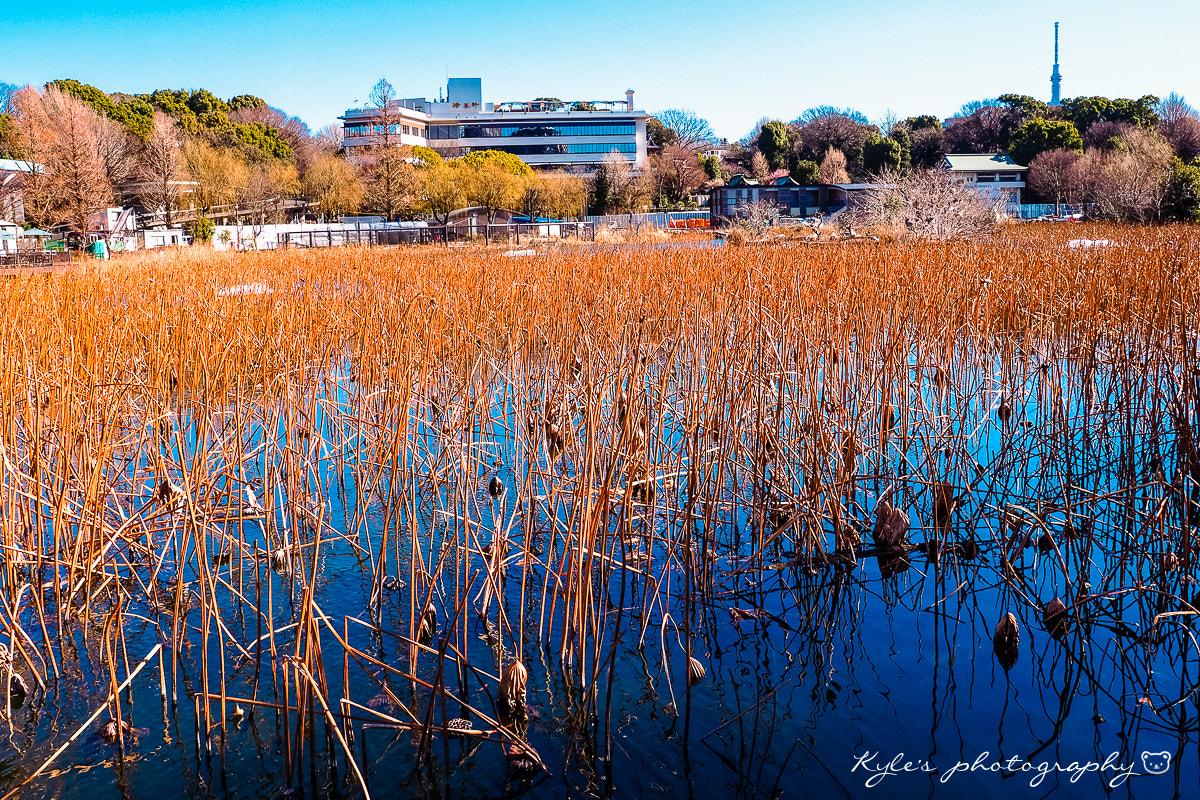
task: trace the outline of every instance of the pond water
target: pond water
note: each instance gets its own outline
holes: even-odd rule
[[[786,370],[752,375],[712,429],[694,424],[697,387],[660,347],[624,385],[637,400],[596,392],[572,370],[536,376],[498,368],[419,390],[357,379],[350,364],[313,376],[313,391],[299,402],[258,400],[202,416],[179,395],[167,423],[140,421],[129,441],[156,441],[176,463],[202,463],[213,482],[196,488],[184,472],[156,469],[152,449],[125,448],[113,458],[127,490],[108,510],[145,526],[95,557],[129,593],[73,572],[29,566],[6,577],[61,589],[38,616],[25,593],[13,613],[32,639],[8,647],[64,654],[12,715],[0,763],[0,787],[18,787],[77,729],[81,735],[18,793],[23,797],[353,797],[456,797],[1192,797],[1200,783],[1196,694],[1200,665],[1194,618],[1195,451],[1180,430],[1196,400],[1192,378],[1171,365],[1129,370],[1147,344],[1109,343],[1078,359],[1053,349],[959,354],[935,367],[914,356],[885,395],[838,395],[836,379],[856,355],[824,360],[815,385]],[[122,718],[132,726],[123,751],[101,736],[110,663],[119,684],[158,646],[122,696]],[[516,658],[528,669],[524,714],[500,713],[500,675]],[[908,516],[908,536],[895,548],[874,539],[881,498]],[[996,627],[1011,613],[1019,630],[1015,652],[994,653]],[[1055,597],[1067,608],[1061,630],[1044,618]],[[452,737],[440,726],[462,717],[476,733]],[[543,767],[522,764],[519,742],[538,754]],[[704,671],[689,680],[689,657]]]

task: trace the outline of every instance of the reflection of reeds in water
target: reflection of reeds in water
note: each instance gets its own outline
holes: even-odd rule
[[[604,758],[612,764],[612,687],[621,645],[659,651],[673,710],[705,688],[703,620],[726,585],[776,575],[790,603],[767,613],[760,593],[734,619],[798,631],[844,624],[842,604],[855,585],[847,567],[872,554],[889,582],[903,581],[918,545],[936,574],[971,584],[990,569],[1015,609],[994,633],[1033,612],[1068,647],[1086,622],[1119,626],[1136,614],[1147,647],[1192,659],[1174,628],[1191,609],[1197,490],[1196,262],[1181,255],[1198,242],[1189,229],[1114,231],[1125,247],[1072,252],[1055,232],[1023,230],[994,243],[639,253],[636,268],[602,252],[510,260],[472,251],[379,250],[215,256],[198,252],[155,257],[0,286],[3,498],[3,611],[14,679],[39,687],[83,661],[120,748],[135,710],[120,689],[149,650],[167,708],[193,703],[201,749],[218,748],[239,706],[277,720],[286,785],[304,783],[303,759],[317,747],[340,755],[366,789],[370,730],[416,731],[422,758],[443,733],[492,742],[521,776],[542,769],[523,723],[530,666],[562,674],[571,720],[605,731]],[[333,557],[359,564],[364,584],[360,614],[327,615],[326,568]],[[274,287],[272,293],[229,298],[216,290],[250,280]],[[77,634],[88,658],[62,643]]]

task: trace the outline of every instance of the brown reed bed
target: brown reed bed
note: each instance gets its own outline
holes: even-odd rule
[[[993,578],[1009,586],[1014,607],[1054,615],[1056,637],[1095,603],[1158,580],[1158,593],[1134,595],[1157,626],[1191,613],[1192,585],[1167,579],[1192,573],[1200,466],[1195,441],[1200,230],[1126,227],[1012,227],[990,242],[747,246],[720,250],[552,251],[526,258],[478,249],[395,248],[220,254],[197,248],[0,282],[0,531],[5,667],[34,695],[69,679],[88,688],[105,728],[123,758],[146,709],[134,707],[127,686],[141,669],[156,672],[165,716],[193,709],[197,750],[223,757],[222,736],[246,714],[268,718],[279,733],[287,787],[304,784],[304,761],[319,749],[346,765],[347,780],[369,794],[369,732],[413,730],[421,758],[452,736],[500,744],[512,774],[531,777],[545,767],[526,735],[525,686],[534,661],[566,680],[576,705],[564,725],[600,725],[605,762],[612,763],[611,688],[621,641],[661,653],[674,707],[705,679],[702,616],[746,576],[841,569],[874,554],[885,577],[905,569],[915,550],[965,576],[980,545],[997,554]],[[352,564],[369,588],[358,613],[332,612],[326,573],[333,558]],[[30,750],[48,768],[70,742],[59,733]],[[736,620],[763,619],[762,598],[730,611]],[[1111,247],[1068,247],[1070,239],[1110,240]],[[1088,565],[1098,549],[1110,557],[1099,576]],[[997,443],[987,464],[976,457],[988,436]],[[489,659],[480,661],[474,630],[481,625]],[[816,598],[795,597],[799,617]]]

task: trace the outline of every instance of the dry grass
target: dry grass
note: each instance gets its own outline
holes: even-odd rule
[[[531,640],[553,643],[561,667],[588,688],[612,679],[607,660],[618,633],[693,658],[692,604],[711,589],[723,558],[760,571],[786,551],[793,562],[818,565],[861,554],[871,524],[868,489],[930,510],[924,539],[952,543],[966,494],[991,493],[970,505],[974,521],[1000,505],[1020,470],[1045,469],[1096,421],[1076,413],[1105,386],[1103,419],[1125,421],[1141,443],[1149,425],[1165,424],[1177,443],[1176,471],[1161,466],[1155,497],[1178,512],[1129,550],[1142,572],[1168,551],[1188,571],[1192,556],[1184,530],[1200,465],[1192,447],[1200,232],[1187,228],[1025,227],[980,243],[742,247],[721,251],[556,252],[527,259],[476,249],[398,248],[217,255],[201,249],[142,255],[61,274],[0,282],[0,439],[4,620],[15,669],[39,684],[79,657],[62,645],[62,632],[80,629],[92,650],[96,680],[120,729],[119,685],[143,653],[126,652],[124,632],[135,617],[157,626],[165,696],[183,702],[178,670],[189,640],[205,641],[192,697],[204,736],[229,724],[234,661],[262,665],[237,683],[238,700],[281,710],[289,783],[312,736],[298,720],[324,720],[351,764],[352,716],[421,730],[423,748],[461,704],[480,730],[522,753],[522,729],[498,708],[468,709],[459,688],[472,674],[497,692]],[[318,586],[325,551],[356,553],[372,588],[372,618],[327,618]],[[1012,437],[1027,421],[1037,457],[1004,455],[988,479],[970,453],[985,428]],[[350,667],[408,682],[414,693],[403,701],[386,688],[391,716],[348,694]],[[406,669],[381,665],[360,643],[372,627],[405,645]],[[493,663],[467,668],[468,620],[483,618],[494,637]],[[400,625],[387,626],[377,608],[395,577],[406,583]],[[482,487],[501,465],[507,486],[498,511]],[[1071,249],[1069,237],[1115,240],[1115,247]],[[281,621],[277,591],[288,591],[300,612]],[[728,532],[738,518],[755,521],[749,544]],[[589,696],[603,718],[608,700],[601,692]]]

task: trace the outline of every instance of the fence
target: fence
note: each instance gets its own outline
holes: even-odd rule
[[[645,226],[674,229],[700,227],[707,228],[711,224],[709,211],[666,212],[654,212],[650,213],[591,216],[586,217],[588,222],[598,226],[602,225],[616,229],[630,229],[637,230]]]
[[[1056,214],[1054,204],[1021,204],[1019,215],[1021,219],[1035,219]],[[1068,204],[1064,203],[1059,206],[1061,216],[1078,216],[1084,214],[1084,207],[1080,204]]]
[[[594,242],[596,226],[589,222],[551,222],[547,223],[513,223],[437,225],[394,227],[389,226],[357,229],[285,232],[278,233],[278,247],[320,248],[350,245],[377,246],[436,243],[443,244],[472,241],[488,244],[493,242],[519,244],[539,239],[575,239]]]
[[[0,255],[0,269],[37,268],[45,268],[68,264],[72,256],[66,252],[26,251],[19,250],[14,253]]]

